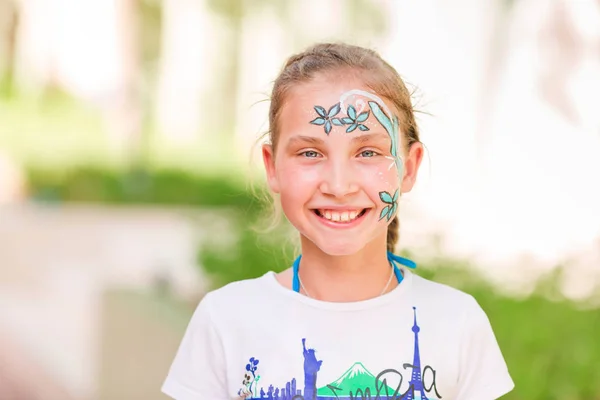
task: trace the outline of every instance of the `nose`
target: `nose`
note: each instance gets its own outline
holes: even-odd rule
[[[358,174],[353,169],[351,165],[340,160],[336,161],[330,159],[326,168],[323,172],[322,179],[320,187],[320,191],[325,194],[340,198],[344,197],[357,192],[359,189],[358,179],[357,181]]]

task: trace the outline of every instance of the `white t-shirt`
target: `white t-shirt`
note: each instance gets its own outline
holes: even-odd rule
[[[279,285],[272,271],[259,278],[232,283],[205,296],[194,313],[162,389],[164,393],[177,400],[220,400],[245,398],[254,399],[318,400],[341,399],[395,399],[494,400],[513,389],[514,385],[486,315],[473,297],[451,287],[426,280],[403,268],[404,280],[392,291],[382,296],[364,301],[347,303],[333,303],[314,300]]]

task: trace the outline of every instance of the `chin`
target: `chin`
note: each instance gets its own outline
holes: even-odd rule
[[[327,241],[326,243],[315,243],[320,250],[324,253],[330,256],[347,256],[355,254],[359,251],[364,247],[364,243],[360,244],[355,241],[342,241],[335,243],[331,241]]]

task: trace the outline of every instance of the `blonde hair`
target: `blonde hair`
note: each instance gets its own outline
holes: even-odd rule
[[[395,69],[381,58],[379,54],[373,50],[357,46],[340,43],[321,43],[312,46],[302,52],[289,57],[275,82],[272,90],[269,114],[269,124],[270,130],[266,134],[274,152],[278,144],[279,133],[279,117],[288,92],[296,85],[309,81],[319,74],[329,73],[343,69],[360,73],[360,77],[364,84],[372,90],[379,96],[390,101],[399,113],[399,127],[407,150],[415,143],[420,141],[410,93],[401,77]],[[396,215],[388,226],[387,239],[387,247],[389,251],[394,251],[398,238],[399,219]],[[281,218],[281,211],[277,204],[276,199],[272,198],[273,208],[275,212],[271,226],[278,223]]]

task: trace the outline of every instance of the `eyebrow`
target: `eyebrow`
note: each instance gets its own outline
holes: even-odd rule
[[[369,134],[356,135],[350,140],[354,143],[355,142],[364,143],[373,140],[379,141],[383,140],[390,141],[389,135],[382,133],[367,133]],[[297,143],[307,143],[315,145],[323,144],[324,140],[317,137],[300,135],[290,138],[287,144],[289,146],[295,145]]]
[[[352,138],[352,142],[358,142],[362,143],[367,142],[371,140],[390,140],[389,136],[388,134],[380,133],[366,133],[368,134],[357,135]]]
[[[291,146],[297,143],[305,143],[316,144],[320,144],[324,143],[324,140],[320,138],[311,136],[305,136],[299,135],[301,136],[295,136],[289,139],[287,145]]]

